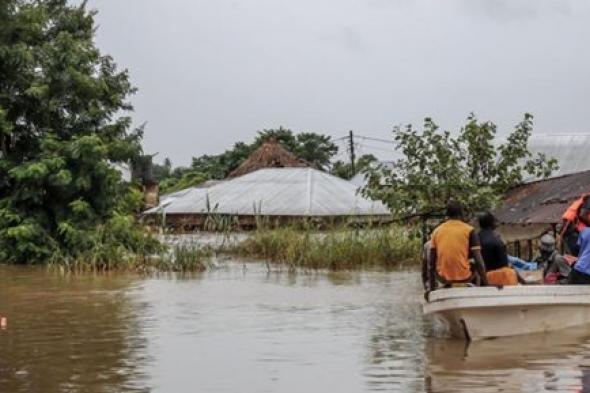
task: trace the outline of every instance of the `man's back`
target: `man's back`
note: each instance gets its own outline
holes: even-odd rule
[[[459,220],[451,219],[437,227],[432,236],[432,249],[436,249],[436,269],[439,276],[448,281],[459,281],[468,279],[472,274],[469,264],[469,255],[470,249],[479,248],[479,242],[474,239],[476,236],[471,226]]]
[[[479,233],[479,238],[482,252],[482,256],[486,267],[486,271],[491,271],[503,268],[509,266],[507,253],[505,245],[498,234],[492,229],[482,229]]]

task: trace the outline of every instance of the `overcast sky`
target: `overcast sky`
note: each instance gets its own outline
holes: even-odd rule
[[[587,120],[590,109],[590,1],[569,0],[89,0],[90,7],[99,10],[97,41],[104,53],[112,54],[120,66],[128,68],[139,92],[133,99],[135,124],[146,122],[145,152],[159,152],[158,162],[168,155],[175,165],[189,164],[191,156],[220,153],[238,140],[251,141],[259,129],[283,126],[298,131],[313,131],[341,137],[351,128],[360,135],[389,139],[394,124],[420,124],[425,116],[431,116],[445,129],[456,129],[472,110],[482,119],[495,121],[505,133],[528,111],[535,115],[536,133],[577,133],[590,131]],[[361,149],[387,159],[386,144],[363,142]]]

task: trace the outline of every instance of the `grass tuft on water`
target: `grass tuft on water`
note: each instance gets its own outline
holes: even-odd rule
[[[343,270],[366,268],[394,268],[419,261],[420,249],[420,239],[409,229],[399,226],[359,230],[344,228],[339,228],[320,232],[309,229],[288,228],[268,229],[261,229],[256,231],[247,239],[233,247],[230,252],[241,257],[262,259],[272,263],[288,265],[293,268]]]
[[[207,270],[211,265],[211,259],[214,254],[213,248],[209,246],[202,246],[195,243],[182,243],[171,246],[168,253],[157,258],[152,258],[151,263],[147,265],[160,271],[175,272],[195,272]]]
[[[211,266],[211,261],[214,251],[212,247],[189,243],[181,243],[168,246],[162,244],[158,246],[156,253],[152,247],[144,252],[130,253],[123,249],[112,249],[104,248],[98,249],[93,252],[80,253],[75,256],[71,256],[55,253],[48,263],[48,268],[70,273],[98,272],[119,271],[146,272],[198,272],[206,270]]]

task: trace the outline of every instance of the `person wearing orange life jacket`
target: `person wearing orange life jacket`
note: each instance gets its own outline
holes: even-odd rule
[[[455,201],[451,201],[447,206],[447,214],[448,220],[436,228],[432,235],[430,249],[428,256],[428,283],[425,297],[427,301],[429,292],[436,289],[438,281],[444,287],[450,287],[456,285],[464,285],[478,282],[482,285],[488,284],[478,236],[473,227],[464,222],[462,205]],[[472,258],[476,261],[472,266],[469,260]]]
[[[588,193],[573,202],[562,216],[563,226],[560,235],[561,240],[566,247],[568,253],[574,256],[578,256],[579,250],[578,239],[579,235],[583,229],[590,225],[590,193]]]

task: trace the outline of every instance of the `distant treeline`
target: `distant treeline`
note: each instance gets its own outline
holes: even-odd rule
[[[268,140],[273,139],[280,143],[283,147],[296,156],[308,162],[315,168],[327,171],[337,176],[348,179],[353,175],[350,163],[340,160],[332,161],[338,153],[339,149],[330,136],[311,132],[294,133],[291,129],[280,127],[276,129],[265,129],[259,132],[252,143],[236,142],[233,147],[218,155],[205,155],[194,157],[190,167],[174,167],[170,159],[166,158],[162,165],[154,165],[154,175],[160,183],[161,192],[166,193],[193,186],[207,180],[216,179],[223,179],[242,164],[255,150]],[[356,172],[361,171],[371,163],[378,161],[375,156],[368,154],[359,157],[356,167]]]

